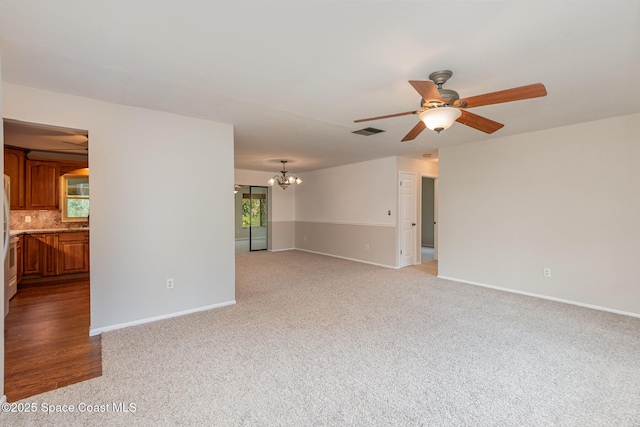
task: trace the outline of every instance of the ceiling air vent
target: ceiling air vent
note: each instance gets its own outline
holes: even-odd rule
[[[380,133],[385,131],[383,130],[371,127],[367,127],[356,131],[353,131],[352,133],[360,135],[368,136]]]

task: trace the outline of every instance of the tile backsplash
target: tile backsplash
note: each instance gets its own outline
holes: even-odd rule
[[[47,229],[52,229],[75,228],[79,227],[82,222],[67,222],[63,223],[61,220],[61,212],[57,210],[12,210],[10,213],[10,226],[11,230]],[[25,222],[25,216],[31,216],[31,222]]]

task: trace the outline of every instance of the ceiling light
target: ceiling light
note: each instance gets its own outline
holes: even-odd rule
[[[269,185],[273,186],[277,182],[280,187],[286,190],[290,185],[294,183],[298,185],[302,183],[302,181],[299,177],[291,175],[287,175],[286,165],[287,161],[282,159],[281,163],[283,164],[282,171],[281,170],[282,175],[275,175],[267,181]]]
[[[451,107],[438,107],[428,109],[419,114],[419,118],[425,123],[426,127],[439,133],[443,130],[450,128],[456,120],[461,116],[461,112],[459,109]]]

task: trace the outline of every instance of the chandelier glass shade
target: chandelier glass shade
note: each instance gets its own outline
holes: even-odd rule
[[[419,118],[425,123],[426,127],[439,133],[443,130],[450,128],[453,124],[462,114],[459,109],[451,107],[434,107],[436,108],[431,108],[420,113]]]
[[[283,166],[281,171],[281,175],[275,175],[270,179],[268,180],[268,184],[272,186],[276,183],[282,188],[286,190],[290,185],[294,184],[298,185],[302,183],[302,181],[299,177],[292,175],[288,175],[286,168],[287,160],[282,160]]]

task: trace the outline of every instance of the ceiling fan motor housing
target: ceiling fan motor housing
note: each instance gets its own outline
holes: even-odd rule
[[[452,77],[452,71],[448,70],[443,70],[439,71],[435,71],[429,75],[429,79],[433,81],[438,87],[439,88],[441,88],[444,83],[450,78]]]
[[[444,103],[434,101],[430,102],[427,102],[423,99],[421,99],[421,106],[424,108],[431,108],[441,106],[453,106],[455,101],[459,100],[459,95],[456,91],[448,89],[438,89],[439,92]]]

